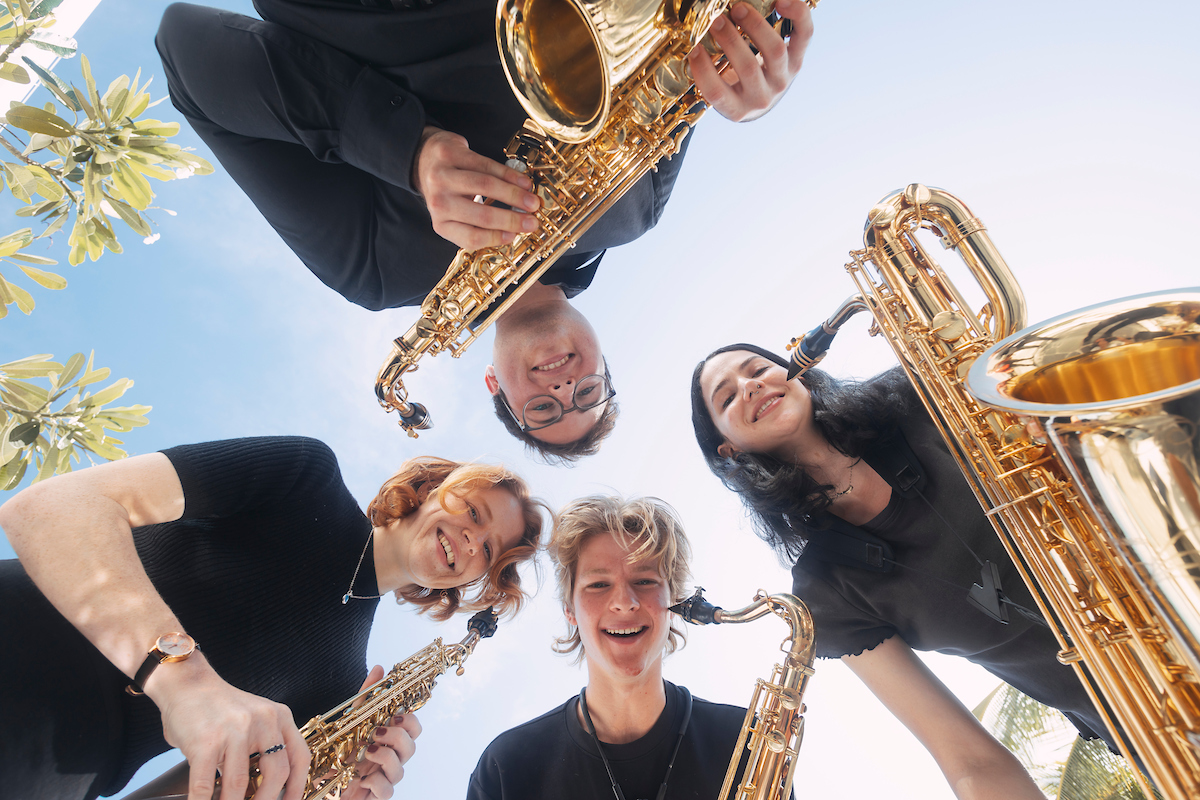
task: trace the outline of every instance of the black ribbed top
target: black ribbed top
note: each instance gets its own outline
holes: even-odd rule
[[[371,527],[342,481],[335,456],[323,442],[297,437],[228,440],[165,450],[180,477],[185,499],[184,516],[178,521],[133,530],[134,541],[148,576],[219,674],[236,687],[289,705],[299,725],[337,705],[357,692],[365,675],[365,651],[377,600],[342,602]],[[159,710],[149,698],[126,695],[127,679],[43,597],[17,560],[0,562],[0,711],[9,723],[0,726],[0,775],[23,798],[94,797],[119,792],[140,765],[166,749]],[[354,588],[357,595],[377,593],[372,553],[368,548]]]
[[[353,600],[341,603],[372,527],[343,483],[334,453],[322,442],[300,437],[270,437],[224,441],[178,447],[164,451],[179,475],[186,504],[181,520],[134,530],[136,548],[151,580],[218,673],[235,687],[289,705],[299,725],[356,694],[366,673],[365,650],[378,600]],[[118,792],[142,763],[167,749],[158,709],[148,698],[122,694],[124,745],[120,767],[102,794]],[[369,547],[354,587],[357,595],[377,594],[373,555]]]

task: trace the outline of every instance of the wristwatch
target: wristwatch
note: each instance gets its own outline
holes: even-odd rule
[[[131,684],[125,687],[130,695],[140,695],[144,693],[143,687],[151,674],[160,664],[186,660],[199,646],[188,634],[180,632],[170,632],[159,637],[136,673]]]

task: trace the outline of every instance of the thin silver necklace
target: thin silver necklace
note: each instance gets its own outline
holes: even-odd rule
[[[853,475],[854,467],[863,460],[860,458],[850,465],[848,484],[844,490],[837,492],[832,495],[832,498],[839,498],[849,493],[854,490],[853,479]]]
[[[365,600],[382,598],[385,594],[380,594],[372,596],[361,596],[353,594],[353,587],[358,575],[366,553],[373,539],[374,531],[374,526],[365,543],[347,591],[341,598],[341,602],[344,606],[351,599],[365,599]]]

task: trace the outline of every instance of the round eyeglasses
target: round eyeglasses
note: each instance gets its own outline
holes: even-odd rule
[[[561,402],[552,395],[538,395],[532,398],[524,405],[520,419],[505,400],[505,406],[523,431],[527,433],[546,428],[558,422],[565,414],[575,411],[585,411],[598,407],[615,396],[615,391],[607,377],[599,374],[592,374],[584,377],[576,383],[572,396],[572,404],[570,408],[564,408]]]

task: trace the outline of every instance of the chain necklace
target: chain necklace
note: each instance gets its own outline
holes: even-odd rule
[[[853,475],[854,467],[863,460],[860,458],[850,465],[848,484],[844,490],[837,492],[832,495],[832,498],[839,498],[849,493],[854,490],[853,479]]]
[[[346,605],[350,599],[362,599],[366,600],[382,598],[383,594],[371,596],[361,596],[353,594],[353,587],[358,575],[366,553],[373,539],[374,531],[374,526],[365,543],[347,591],[341,598],[341,604]]]

